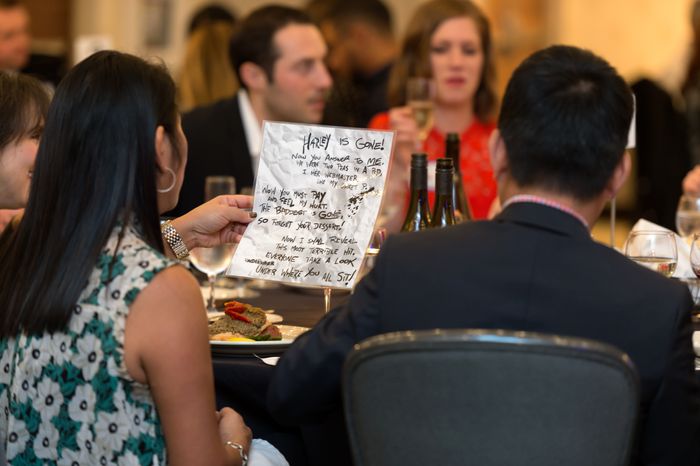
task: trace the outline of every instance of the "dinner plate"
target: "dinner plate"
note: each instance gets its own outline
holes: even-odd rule
[[[310,329],[306,327],[283,325],[277,325],[282,335],[282,340],[270,341],[257,341],[251,342],[229,341],[210,341],[212,355],[217,356],[236,356],[256,354],[256,355],[277,354],[282,352],[291,345],[298,336]]]

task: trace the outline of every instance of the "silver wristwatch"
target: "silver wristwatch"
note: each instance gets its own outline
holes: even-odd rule
[[[231,441],[227,441],[226,444],[228,446],[235,449],[239,452],[242,462],[242,466],[247,466],[248,460],[248,456],[244,451],[243,446],[237,443]]]
[[[161,223],[161,231],[164,238],[172,250],[178,260],[184,260],[189,256],[189,252],[181,236],[173,226],[171,221],[169,220]]]

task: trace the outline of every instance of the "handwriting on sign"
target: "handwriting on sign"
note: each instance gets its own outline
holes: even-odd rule
[[[263,141],[256,184],[254,209],[259,215],[248,227],[229,269],[229,274],[234,275],[321,286],[350,288],[357,277],[381,202],[393,141],[392,132],[266,122],[263,131]]]

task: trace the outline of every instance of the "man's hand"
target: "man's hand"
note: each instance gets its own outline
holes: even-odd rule
[[[683,191],[684,194],[695,197],[700,197],[700,165],[696,165],[685,177],[682,183]]]

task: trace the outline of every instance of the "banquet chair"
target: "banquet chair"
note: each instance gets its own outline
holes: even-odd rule
[[[343,377],[344,412],[355,466],[471,465],[488,466],[591,466],[622,466],[627,465],[632,445],[639,400],[639,381],[636,371],[627,355],[608,345],[590,340],[526,332],[469,329],[395,332],[372,337],[355,346],[345,362]]]

